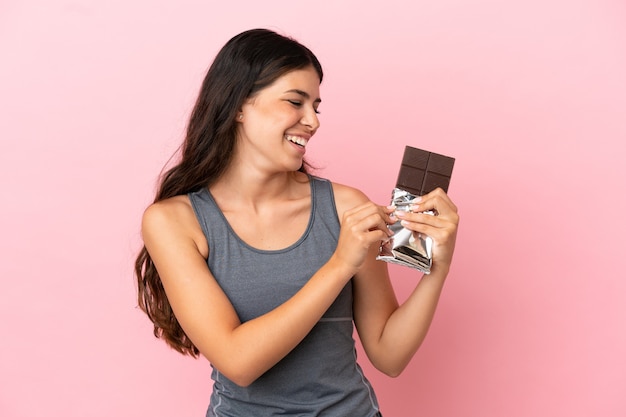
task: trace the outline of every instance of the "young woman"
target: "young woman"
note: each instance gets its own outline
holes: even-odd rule
[[[212,363],[213,392],[206,416],[380,416],[375,393],[356,362],[352,323],[373,366],[391,377],[401,373],[422,342],[430,324],[451,263],[458,222],[457,208],[440,188],[420,199],[409,212],[393,214],[393,207],[377,206],[358,190],[306,174],[305,151],[319,127],[320,84],[323,77],[321,65],[311,51],[294,40],[267,30],[255,29],[236,35],[218,53],[203,83],[189,122],[180,162],[164,175],[154,202],[145,212],[141,228],[145,245],[136,262],[140,305],[154,324],[155,335],[183,354],[203,355]],[[422,278],[409,298],[399,307],[388,276],[387,264],[375,259],[381,242],[391,238],[388,225],[400,220],[408,229],[434,238],[432,273]],[[435,209],[437,217],[419,213]]]

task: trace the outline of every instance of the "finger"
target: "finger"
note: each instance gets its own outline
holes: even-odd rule
[[[423,235],[432,238],[436,245],[445,245],[449,241],[454,241],[453,237],[456,233],[456,227],[452,225],[449,225],[445,227],[438,227],[425,223],[417,223],[405,222],[407,223],[402,225],[408,230],[410,230],[415,234]]]
[[[383,223],[385,228],[387,228],[391,225],[397,222],[399,220],[395,217],[395,213],[396,207],[394,206],[386,206],[388,207],[379,206],[380,214]]]
[[[372,231],[379,230],[383,232],[387,238],[394,233],[388,228],[388,223],[384,219],[380,212],[376,212],[372,213],[354,225],[355,230],[368,231]]]
[[[351,218],[360,219],[368,215],[376,210],[376,206],[371,202],[367,202],[362,204],[361,204],[350,209],[346,211],[344,215]]]
[[[447,215],[439,215],[437,216],[425,213],[417,213],[406,212],[402,213],[397,213],[402,222],[403,227],[414,232],[423,233],[430,235],[434,233],[433,231],[442,230],[448,230],[453,232],[458,228],[459,216],[455,213],[451,213]]]
[[[416,212],[434,211],[438,215],[446,215],[450,213],[458,213],[458,210],[456,206],[445,192],[440,188],[437,189],[415,200],[411,206],[409,211]]]
[[[416,213],[412,212],[399,212],[398,216],[400,219],[403,226],[411,230],[412,230],[419,225],[425,225],[436,228],[441,227],[445,227],[446,224],[450,223],[450,220],[445,217],[432,215],[427,212],[420,212]]]
[[[395,208],[391,206],[387,207],[379,206],[371,202],[367,202],[352,209],[347,211],[344,216],[351,222],[359,222],[368,217],[374,215],[378,215],[383,221],[385,225],[394,223],[396,221],[391,216]]]

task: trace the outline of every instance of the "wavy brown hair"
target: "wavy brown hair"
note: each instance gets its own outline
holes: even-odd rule
[[[213,183],[225,170],[231,161],[236,140],[236,115],[245,101],[286,73],[294,70],[312,66],[318,74],[321,82],[324,75],[319,61],[309,49],[292,39],[265,29],[254,29],[239,34],[228,41],[216,56],[205,77],[187,127],[186,136],[179,150],[180,161],[161,176],[154,202],[196,191]],[[135,262],[135,271],[138,287],[138,305],[147,315],[154,325],[154,335],[165,340],[171,347],[181,353],[197,357],[200,352],[183,331],[174,314],[167,298],[157,270],[145,246],[141,250]],[[306,171],[304,163],[299,171]]]

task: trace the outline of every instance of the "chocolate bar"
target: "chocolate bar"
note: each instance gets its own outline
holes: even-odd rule
[[[396,186],[392,192],[391,204],[399,211],[409,211],[416,196],[420,196],[428,193],[439,187],[447,192],[455,159],[450,157],[406,146]],[[417,269],[426,274],[430,273],[432,262],[432,253],[433,241],[431,237],[420,234],[416,235],[411,231],[403,227],[400,222],[395,222],[388,227],[394,233],[390,241],[382,242],[376,259]],[[436,211],[426,211],[425,214],[436,215]]]
[[[397,181],[396,187],[406,191],[416,196],[420,196],[428,193],[439,187],[447,192],[455,160],[454,158],[408,146],[406,145],[402,162]]]

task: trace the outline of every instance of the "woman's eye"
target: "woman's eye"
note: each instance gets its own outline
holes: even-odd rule
[[[304,104],[301,101],[297,100],[287,100],[289,103],[296,107],[300,107]],[[319,110],[317,108],[313,108],[313,109],[316,114],[320,114]]]

